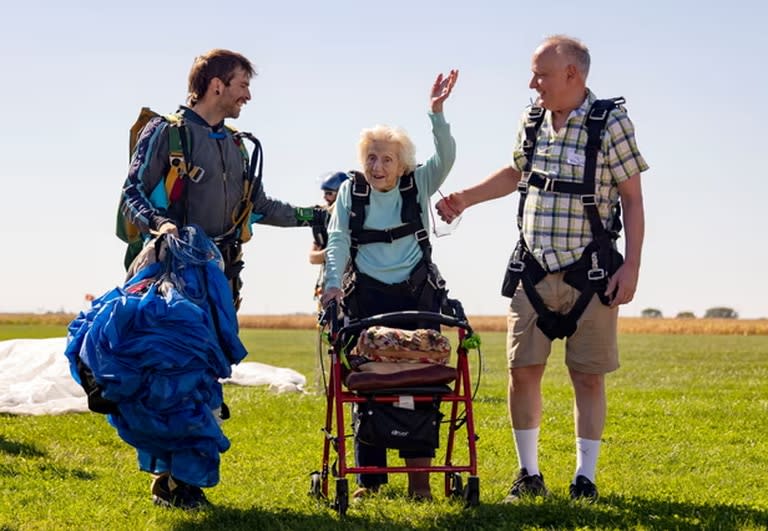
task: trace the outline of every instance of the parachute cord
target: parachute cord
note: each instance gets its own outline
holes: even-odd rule
[[[183,297],[199,306],[204,306],[208,297],[205,279],[205,266],[210,260],[215,260],[218,266],[223,270],[223,260],[220,253],[214,244],[199,227],[188,225],[180,229],[178,238],[171,235],[166,235],[167,251],[167,267],[166,278]],[[190,286],[198,286],[198,290],[193,291]],[[190,284],[190,276],[197,281]]]

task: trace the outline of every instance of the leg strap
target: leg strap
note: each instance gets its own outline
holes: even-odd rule
[[[576,332],[578,320],[581,316],[595,293],[589,284],[580,294],[570,311],[565,314],[552,311],[545,304],[528,275],[523,275],[521,279],[523,287],[527,296],[538,316],[536,324],[543,333],[551,340],[568,337]]]
[[[242,287],[242,280],[240,274],[244,266],[242,247],[241,241],[236,240],[232,240],[216,244],[222,255],[224,262],[224,273],[229,282],[236,311],[239,309],[242,299],[240,295]]]

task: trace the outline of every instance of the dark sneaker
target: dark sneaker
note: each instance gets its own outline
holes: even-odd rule
[[[522,468],[519,472],[518,476],[513,483],[508,494],[501,503],[514,503],[521,499],[526,497],[547,496],[549,493],[544,483],[543,475],[539,474],[535,475],[529,475],[526,469]]]
[[[153,481],[151,489],[153,501],[155,505],[172,508],[179,508],[185,510],[194,510],[205,507],[210,505],[202,489],[199,487],[188,484],[175,479],[171,479],[169,475],[165,474],[158,477]]]
[[[598,498],[598,490],[595,484],[586,477],[582,475],[578,475],[576,478],[574,483],[570,485],[569,489],[571,500],[577,500],[582,499],[590,503],[594,503]]]

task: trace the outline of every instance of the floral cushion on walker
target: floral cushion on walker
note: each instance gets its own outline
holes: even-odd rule
[[[370,361],[383,362],[410,363],[428,363],[445,365],[449,360],[451,348],[449,340],[438,331],[429,329],[405,330],[381,326],[374,326],[363,330],[351,355],[360,356]]]

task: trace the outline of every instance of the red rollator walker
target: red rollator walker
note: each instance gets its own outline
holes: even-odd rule
[[[325,389],[327,394],[322,465],[320,471],[311,472],[310,495],[329,502],[331,507],[343,516],[349,507],[348,474],[380,474],[417,472],[444,473],[445,496],[462,500],[469,507],[479,505],[479,479],[477,475],[477,458],[468,354],[468,349],[477,349],[480,361],[479,338],[473,332],[458,301],[449,299],[448,304],[452,314],[417,311],[393,312],[342,323],[337,317],[335,302],[320,317],[321,333],[328,338],[330,363]],[[359,337],[385,326],[388,331],[398,332],[398,326],[415,322],[429,330],[416,330],[442,336],[437,330],[442,326],[458,330],[458,342],[455,347],[457,357],[455,367],[440,363],[391,363],[371,361],[356,369],[349,361],[356,358],[354,348]],[[412,450],[414,446],[439,448],[439,426],[447,423],[444,464],[425,467],[405,466],[352,466],[347,456],[348,439],[355,437],[362,444],[372,439],[376,446]],[[454,451],[457,447],[457,434],[464,431],[467,447],[468,463],[454,463]],[[346,403],[357,409],[353,423],[345,421]],[[450,405],[450,416],[446,421],[440,411],[440,405]],[[335,496],[329,497],[329,480],[332,476],[335,481]],[[322,372],[325,380],[324,353],[320,352]],[[331,448],[338,455],[331,464]],[[465,484],[462,473],[468,473]]]

